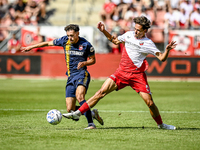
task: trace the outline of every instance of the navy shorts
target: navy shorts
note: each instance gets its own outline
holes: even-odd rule
[[[80,73],[74,76],[72,76],[68,77],[67,83],[66,86],[66,98],[69,97],[76,97],[75,95],[77,87],[80,85],[83,85],[86,89],[86,93],[89,86],[90,80],[90,75],[88,71],[86,70],[82,70]]]

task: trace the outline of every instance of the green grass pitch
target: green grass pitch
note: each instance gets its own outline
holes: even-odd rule
[[[105,97],[95,106],[104,120],[104,126],[101,126],[95,119],[94,122],[98,128],[95,130],[84,130],[88,123],[83,115],[78,122],[63,118],[60,124],[56,125],[49,124],[46,120],[46,114],[51,109],[57,109],[66,114],[65,97],[65,80],[21,79],[0,79],[0,149],[5,150],[94,150],[200,150],[200,82],[160,82],[148,81],[152,92],[153,98],[159,109],[164,123],[174,125],[179,129],[174,131],[164,130],[159,130],[150,115],[148,108],[138,94],[129,87],[127,87],[120,91],[111,93]],[[101,86],[104,81],[96,80],[92,80],[87,94],[86,99],[92,96]]]

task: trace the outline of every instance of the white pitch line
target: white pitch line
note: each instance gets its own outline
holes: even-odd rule
[[[0,109],[0,111],[26,111],[41,112],[47,112],[50,110],[44,109]],[[113,110],[99,110],[99,112],[110,112],[110,113],[114,112],[123,113],[121,112],[126,113],[149,113],[149,111],[127,111]],[[178,113],[182,113],[191,114],[200,113],[200,112],[196,111],[198,112],[188,111],[159,111],[162,113],[173,113],[171,114]],[[59,111],[63,111],[67,112],[66,110],[61,110]]]

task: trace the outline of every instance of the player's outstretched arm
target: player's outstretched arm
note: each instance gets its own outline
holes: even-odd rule
[[[168,57],[168,55],[170,51],[170,50],[175,48],[177,44],[176,45],[176,41],[171,41],[166,47],[164,53],[159,53],[161,52],[157,53],[156,52],[156,56],[159,60],[164,62]]]
[[[118,40],[117,37],[112,36],[105,28],[105,27],[104,23],[100,22],[97,24],[97,28],[106,36],[108,40],[117,45],[118,44],[122,42]]]
[[[25,47],[21,47],[21,51],[23,52],[27,52],[35,48],[43,47],[48,46],[54,46],[53,41],[46,41],[48,42],[43,42],[33,45],[32,45]]]

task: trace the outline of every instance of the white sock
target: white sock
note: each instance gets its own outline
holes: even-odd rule
[[[81,116],[82,115],[80,111],[78,110],[73,113],[79,116]]]

